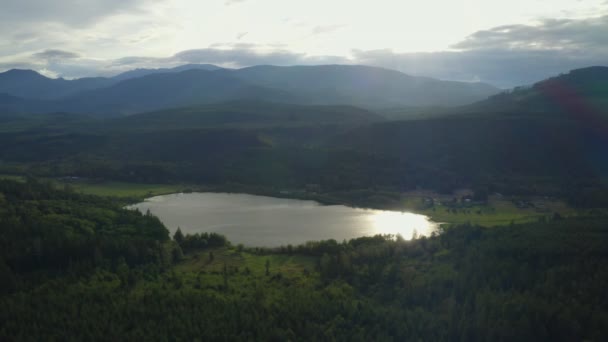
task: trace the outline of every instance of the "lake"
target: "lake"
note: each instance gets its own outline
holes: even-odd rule
[[[247,246],[270,247],[290,244],[295,245],[315,240],[335,239],[339,241],[364,236],[370,236],[378,234],[399,234],[406,239],[411,239],[414,234],[428,236],[439,227],[426,216],[412,213],[354,208],[341,205],[326,206],[313,201],[277,198],[244,194],[210,193],[175,194],[152,197],[141,203],[129,206],[132,210],[136,208],[143,212],[148,210],[155,215],[173,232],[180,226],[183,233],[216,232],[226,236],[234,244],[242,243]]]

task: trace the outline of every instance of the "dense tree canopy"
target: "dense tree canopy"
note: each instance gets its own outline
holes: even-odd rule
[[[491,228],[468,226],[451,227],[436,236],[409,241],[385,236],[365,237],[343,242],[330,240],[268,250],[226,246],[225,238],[212,234],[185,235],[171,241],[164,226],[153,216],[125,210],[110,200],[54,189],[51,185],[31,180],[26,183],[0,181],[0,235],[2,246],[0,264],[0,340],[331,340],[368,341],[439,340],[452,341],[503,340],[602,341],[608,334],[608,296],[604,293],[608,283],[608,232],[605,218],[564,219],[540,223]],[[285,269],[279,265],[283,259],[300,260]],[[250,261],[248,268],[232,263],[230,258]]]

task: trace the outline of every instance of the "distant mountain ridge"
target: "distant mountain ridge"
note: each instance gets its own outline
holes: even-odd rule
[[[232,77],[223,69],[216,72],[201,70],[189,70],[176,73],[158,73],[130,79],[120,82],[110,87],[85,92],[63,99],[56,103],[58,110],[73,112],[83,112],[109,115],[114,114],[122,114],[126,115],[163,109],[231,101],[236,99],[243,100],[255,100],[271,102],[298,102],[297,98],[282,90],[272,89],[251,85]]]
[[[415,77],[396,71],[382,68],[357,65],[292,66],[288,67],[270,66],[266,65],[249,67],[232,71],[237,77],[255,84],[283,89],[301,94],[305,94],[319,104],[336,104],[336,101],[369,108],[385,108],[397,106],[428,106],[432,105],[449,106],[461,105],[477,101],[499,92],[499,88],[483,83],[473,83],[450,81],[444,81],[426,77]]]
[[[187,70],[218,70],[223,68],[208,64],[189,64],[171,68],[147,69],[137,69],[125,72],[109,78],[103,77],[88,77],[72,80],[68,80],[61,78],[50,78],[32,70],[16,69],[12,69],[0,74],[0,93],[4,93],[10,95],[26,99],[47,100],[55,100],[81,92],[108,87],[129,79],[143,77],[148,75],[166,73],[175,73]]]
[[[73,80],[68,80],[61,78],[54,79],[46,77],[34,71],[30,70],[13,69],[0,74],[0,92],[5,94],[30,100],[49,100],[56,99],[83,91],[110,86],[114,83],[111,79],[101,77],[89,78],[84,78]]]
[[[118,82],[129,79],[141,77],[154,74],[167,73],[173,73],[180,72],[188,70],[203,70],[210,71],[219,70],[223,68],[210,64],[187,64],[172,68],[158,68],[154,69],[146,68],[140,68],[121,73],[115,76],[111,77],[112,80]]]
[[[497,88],[486,84],[446,81],[410,76],[397,71],[367,66],[335,65],[279,67],[275,66],[257,66],[240,69],[226,69],[206,64],[196,64],[167,69],[137,69],[109,78],[86,78],[71,80],[48,78],[33,71],[21,70],[11,70],[0,74],[0,92],[17,98],[7,102],[0,100],[0,110],[6,111],[43,112],[57,111],[111,115],[127,114],[171,108],[239,100],[254,100],[271,102],[314,105],[351,105],[371,109],[400,106],[426,106],[430,105],[449,106],[460,105],[480,100],[499,92]]]

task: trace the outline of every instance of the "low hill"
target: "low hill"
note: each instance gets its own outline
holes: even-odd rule
[[[487,111],[516,114],[545,113],[555,116],[569,117],[595,115],[606,115],[608,111],[608,67],[597,66],[573,70],[567,73],[541,81],[529,87],[518,87],[512,90],[495,95],[483,101],[467,106],[465,110],[473,112],[483,112]]]
[[[0,117],[16,114],[29,113],[37,113],[42,111],[47,112],[53,112],[53,105],[49,106],[50,102],[42,100],[29,100],[16,96],[4,93],[0,93]]]
[[[387,155],[407,161],[427,165],[432,168],[448,170],[469,179],[482,178],[485,174],[520,175],[536,176],[557,175],[564,176],[568,174],[592,177],[603,159],[600,151],[608,152],[608,141],[588,127],[564,120],[523,119],[492,118],[450,118],[379,123],[360,128],[337,137],[331,146]]]
[[[239,127],[295,126],[304,125],[337,124],[363,124],[383,120],[383,118],[371,112],[359,108],[348,106],[310,106],[251,101],[237,101],[232,102],[191,107],[171,109],[160,111],[133,115],[112,121],[111,126],[117,128],[123,127],[132,130],[184,129],[198,127],[224,127],[228,126]]]

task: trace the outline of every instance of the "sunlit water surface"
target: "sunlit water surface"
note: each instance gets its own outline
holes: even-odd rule
[[[180,226],[183,233],[216,232],[224,235],[234,244],[242,243],[248,246],[270,247],[290,244],[295,245],[314,240],[335,239],[339,241],[364,236],[383,234],[401,235],[404,239],[411,239],[414,234],[428,236],[439,227],[426,216],[412,213],[352,208],[340,205],[323,206],[314,201],[294,200],[244,194],[206,193],[190,193],[166,195],[150,198],[141,203],[129,207],[144,212],[149,209],[156,216],[173,232]]]

